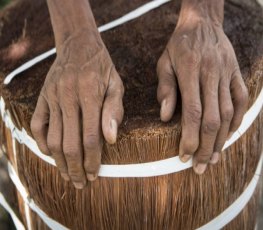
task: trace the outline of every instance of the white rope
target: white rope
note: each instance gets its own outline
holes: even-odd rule
[[[99,32],[103,32],[114,28],[127,22],[139,17],[156,8],[172,0],[154,0],[143,5],[123,16],[98,28]],[[7,76],[4,81],[4,84],[9,84],[12,80],[15,77],[22,72],[30,68],[40,62],[56,53],[56,49],[54,48],[40,55],[25,63],[18,68],[13,71],[8,75]]]

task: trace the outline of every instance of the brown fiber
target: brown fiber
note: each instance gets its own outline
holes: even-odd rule
[[[81,191],[75,190],[71,183],[64,182],[55,167],[49,165],[30,152],[28,148],[16,142],[17,166],[15,165],[10,132],[2,129],[2,136],[5,140],[9,159],[16,168],[20,178],[32,198],[50,217],[71,229],[178,229],[186,230],[194,229],[208,222],[222,212],[238,198],[252,179],[262,151],[263,129],[263,113],[261,112],[257,119],[249,129],[238,141],[224,152],[220,161],[216,166],[210,167],[203,176],[196,176],[192,169],[169,175],[147,178],[100,178]],[[157,78],[155,72],[156,62],[176,24],[181,1],[173,1],[135,20],[110,31],[103,33],[102,37],[123,80],[126,90],[124,99],[125,115],[116,144],[111,146],[105,143],[102,162],[106,164],[117,164],[146,162],[168,158],[177,155],[180,132],[180,104],[172,120],[167,125],[159,121],[159,106],[156,99]],[[12,70],[31,58],[53,47],[54,41],[45,0],[21,0],[0,13],[0,82]],[[250,106],[255,101],[263,85],[263,25],[262,10],[253,0],[242,3],[226,0],[224,29],[234,46],[244,79],[249,90]],[[53,57],[21,74],[7,86],[2,85],[0,93],[5,100],[12,117],[18,127],[24,127],[29,132],[29,123],[34,110],[37,98],[47,72],[54,58]],[[117,17],[146,2],[142,0],[130,1],[124,0],[98,1],[92,0],[91,4],[98,24],[100,25]],[[237,218],[224,229],[254,229],[259,198],[258,188],[249,203]],[[48,229],[36,215],[32,213],[32,229]],[[9,56],[14,45],[28,47],[18,56]],[[20,198],[19,206],[24,221],[23,205]]]

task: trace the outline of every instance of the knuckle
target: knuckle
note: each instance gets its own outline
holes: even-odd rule
[[[184,142],[183,145],[184,152],[188,154],[192,154],[197,150],[198,146],[198,142],[196,141],[186,141],[188,142]]]
[[[94,81],[96,82],[96,78],[95,78],[94,74],[90,74],[87,78],[87,76],[79,76],[78,79],[78,83],[80,87],[87,87],[85,86],[90,85],[91,82]]]
[[[98,105],[100,106],[98,107],[102,107],[103,101],[103,99],[105,95],[106,91],[106,87],[105,87],[102,85],[94,85],[92,89],[90,90],[89,97],[91,97],[94,102]]]
[[[34,135],[39,133],[42,129],[43,128],[43,124],[37,119],[34,117],[33,117],[31,121],[30,126],[31,130]]]
[[[183,54],[182,62],[183,60],[184,64],[190,68],[194,68],[194,69],[198,67],[200,62],[200,58],[198,54],[195,52],[188,53],[188,51],[184,56]]]
[[[99,168],[100,164],[100,155],[98,154],[95,158],[94,156],[92,157],[93,156],[86,157],[84,164],[85,171],[88,172],[97,172]]]
[[[222,112],[222,121],[226,121],[228,122],[232,120],[234,112],[233,106],[229,106],[225,108],[224,108]]]
[[[57,89],[57,84],[54,82],[49,82],[47,86],[45,88],[45,95],[48,97],[54,95],[56,95]]]
[[[84,75],[78,77],[77,79],[78,87],[81,89],[85,89],[90,88],[92,90],[95,85],[97,87],[98,84],[100,84],[100,82],[96,74],[92,72],[90,73],[89,71],[88,76]]]
[[[174,73],[172,65],[172,63],[169,56],[168,51],[167,52],[163,54],[160,58],[157,63],[157,68],[156,68],[158,79],[158,80],[162,82],[163,84],[168,83],[172,85],[174,85]]]
[[[170,89],[175,89],[175,80],[173,75],[168,72],[166,72],[166,77],[163,77],[159,78],[159,84],[158,86],[163,89],[172,90]]]
[[[204,119],[204,121],[202,125],[202,129],[204,133],[209,134],[213,134],[217,132],[219,130],[220,126],[220,119],[217,117],[210,117],[206,119]]]
[[[169,60],[167,57],[167,51],[165,51],[161,56],[158,61],[157,63],[157,67],[156,68],[158,74],[162,69],[170,67],[168,66],[170,65],[168,60]]]
[[[99,144],[99,135],[95,134],[91,135],[88,135],[88,136],[84,138],[83,142],[85,150],[95,149],[98,148]]]
[[[244,105],[245,106],[247,106],[249,98],[248,90],[246,86],[244,86],[243,88],[242,86],[241,97],[240,99]]]
[[[237,103],[245,107],[246,106],[247,106],[249,98],[249,95],[248,90],[244,82],[243,81],[242,79],[241,81],[237,83],[236,82],[234,86],[233,86],[235,94],[234,103],[236,99],[236,103]],[[241,76],[240,77],[241,79]]]
[[[108,93],[107,91],[107,97],[108,97],[115,98],[113,97],[119,98],[123,98],[124,94],[125,91],[124,86],[121,80],[120,80],[118,81],[117,81],[115,86],[112,88],[111,89]]]
[[[60,88],[60,92],[61,92],[63,96],[66,96],[71,98],[73,94],[74,91],[72,85],[68,84],[64,84],[64,86]]]
[[[63,151],[65,155],[66,158],[71,161],[77,162],[78,157],[79,159],[80,152],[78,148],[77,147],[69,146],[65,146],[63,149]]]
[[[59,81],[62,87],[66,88],[70,87],[74,85],[76,81],[75,81],[76,79],[74,75],[71,75],[67,74],[64,78],[60,78],[60,81]]]
[[[193,103],[185,105],[184,115],[188,121],[190,121],[196,124],[200,123],[202,115],[202,110],[201,105],[200,105],[196,103]]]
[[[68,85],[66,81],[59,81],[64,83],[59,83],[60,85],[59,90],[59,94],[61,98],[61,99],[66,98],[71,100],[72,101],[74,97],[73,98],[74,93],[74,89],[73,85],[69,84]]]
[[[61,149],[62,151],[60,144],[56,139],[52,138],[53,139],[48,138],[47,140],[47,144],[49,149],[52,153],[58,153],[62,152]]]
[[[217,57],[211,55],[207,55],[203,57],[202,64],[203,64],[202,67],[202,72],[207,74],[213,74],[214,71],[220,62]]]

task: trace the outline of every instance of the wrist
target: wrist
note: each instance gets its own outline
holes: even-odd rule
[[[183,25],[187,25],[190,27],[198,23],[206,22],[207,23],[213,24],[217,26],[222,26],[224,17],[224,0],[183,0],[180,13],[178,22],[177,24],[178,26]]]
[[[93,37],[95,36],[98,38],[100,38],[100,34],[96,26],[91,25],[87,23],[86,24],[82,24],[81,26],[70,28],[62,28],[55,31],[54,30],[55,44],[57,48],[67,41],[69,39],[78,36],[82,34],[87,34],[87,32],[91,32],[90,33]]]
[[[58,57],[67,57],[66,59],[70,62],[75,63],[81,66],[82,65],[82,61],[84,62],[90,59],[98,53],[104,48],[104,44],[99,33],[97,29],[83,28],[78,30],[77,30],[68,35],[67,39],[66,39],[62,42],[56,44],[57,54]]]
[[[77,33],[81,30],[89,29],[92,30],[97,30],[97,26],[90,7],[88,0],[71,0],[63,1],[63,4],[61,4],[61,0],[47,0],[49,10],[53,29],[55,38],[56,46],[58,46],[67,40],[71,36]]]
[[[55,35],[55,40],[57,52],[59,54],[63,46],[67,46],[70,43],[76,43],[80,46],[83,45],[87,45],[91,46],[95,43],[103,44],[100,34],[97,28],[91,28],[90,26],[86,26],[86,28],[84,25],[79,28],[75,30],[70,31],[70,30],[63,32],[63,34],[59,34]]]

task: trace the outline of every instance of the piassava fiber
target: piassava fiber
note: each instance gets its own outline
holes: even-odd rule
[[[202,176],[196,176],[191,168],[177,173],[147,178],[100,178],[94,182],[88,184],[84,190],[75,190],[71,183],[64,182],[56,168],[41,160],[25,146],[16,142],[14,150],[10,131],[3,126],[1,130],[8,157],[18,174],[23,184],[39,207],[55,220],[71,229],[195,229],[205,224],[221,213],[237,199],[252,179],[262,151],[263,129],[262,111],[256,120],[245,134],[233,145],[224,152],[219,163],[211,168]],[[176,24],[180,7],[180,1],[173,1],[163,6],[117,28],[103,33],[102,37],[121,76],[126,90],[124,98],[125,116],[115,145],[104,144],[102,159],[103,164],[120,164],[149,162],[168,158],[177,155],[181,129],[180,124],[180,104],[178,107],[172,121],[166,124],[160,122],[159,107],[156,97],[157,79],[155,71],[157,61],[163,50]],[[54,47],[53,35],[45,0],[31,1],[22,0],[12,5],[1,13],[2,31],[0,38],[0,78],[1,84],[7,74],[29,59]],[[243,76],[249,91],[251,106],[255,100],[263,86],[263,47],[262,38],[263,30],[261,9],[252,1],[247,5],[226,0],[224,29],[234,46]],[[41,88],[54,57],[51,57],[21,74],[8,85],[1,87],[1,95],[4,99],[13,121],[19,129],[23,127],[30,133],[29,123]],[[112,2],[104,1],[90,1],[98,24],[101,25],[118,17],[145,3],[143,0],[129,1],[117,0]],[[259,198],[259,186],[252,198],[243,211],[224,229],[254,229]],[[39,217],[31,212],[31,229],[48,229]],[[18,194],[19,208],[23,222],[27,226],[24,204]],[[108,6],[112,10],[105,10]]]

